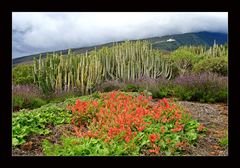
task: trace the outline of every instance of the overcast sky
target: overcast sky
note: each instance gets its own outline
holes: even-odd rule
[[[115,41],[131,39],[135,39],[166,35],[191,32],[206,31],[227,33],[228,29],[228,12],[13,12],[12,16],[13,28],[12,48],[13,58],[49,51],[65,49],[69,48],[82,47],[105,43]]]

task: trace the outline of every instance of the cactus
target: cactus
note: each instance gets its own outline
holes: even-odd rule
[[[128,41],[120,44],[115,42],[111,48],[106,47],[88,52],[87,50],[85,54],[76,54],[69,50],[67,55],[65,56],[53,53],[48,55],[46,59],[42,59],[41,55],[38,60],[34,60],[34,81],[38,83],[39,87],[47,91],[69,91],[77,88],[82,95],[91,93],[96,86],[107,80],[113,80],[117,79],[121,81],[134,80],[139,78],[143,75],[157,79],[160,75],[170,80],[172,71],[171,66],[161,55],[160,51],[153,50],[151,45],[145,41],[140,41],[132,42]]]

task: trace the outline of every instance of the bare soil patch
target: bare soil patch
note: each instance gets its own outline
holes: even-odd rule
[[[195,145],[190,147],[186,148],[185,155],[190,156],[228,156],[228,146],[226,147],[222,147],[219,142],[221,138],[225,137],[227,135],[228,129],[228,106],[225,104],[212,104],[200,103],[184,101],[178,101],[178,103],[185,107],[186,110],[191,113],[193,118],[197,120],[205,126],[208,130],[205,136],[200,137]]]

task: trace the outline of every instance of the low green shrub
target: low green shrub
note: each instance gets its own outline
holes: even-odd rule
[[[118,90],[122,89],[125,85],[123,82],[115,81],[117,80],[114,80],[110,81],[106,81],[101,84],[97,86],[96,86],[95,90],[97,91],[104,92],[110,92],[114,90]]]
[[[228,145],[228,135],[227,135],[223,137],[219,140],[219,144],[223,147],[227,147]]]
[[[201,60],[199,63],[198,63],[194,65],[193,70],[194,72],[198,73],[205,72],[209,72],[216,73],[223,76],[226,76],[228,72],[228,62],[227,57],[212,57]]]
[[[46,128],[49,124],[57,125],[65,123],[70,123],[70,118],[71,114],[62,107],[62,108],[56,105],[50,104],[46,105],[41,107],[42,108],[35,109],[31,111],[21,110],[17,113],[13,113],[12,120],[12,144],[13,146],[17,146],[22,144],[26,142],[26,137],[32,134],[36,134],[45,135],[50,133],[50,129]]]
[[[124,86],[123,90],[122,88],[121,91],[128,92],[143,92],[144,90],[144,88],[136,85],[134,84],[126,84],[128,85]]]
[[[14,67],[12,71],[12,80],[14,85],[21,85],[32,84],[34,82],[33,71],[33,65],[19,65],[15,67]]]
[[[106,156],[111,154],[116,149],[112,148],[107,148],[108,144],[104,143],[102,140],[98,139],[81,138],[71,137],[65,138],[67,137],[62,137],[61,139],[62,145],[56,144],[55,145],[51,144],[48,140],[44,140],[42,143],[43,147],[43,151],[44,155],[49,156]],[[62,147],[63,145],[64,147],[64,148]]]
[[[21,109],[33,109],[38,108],[48,103],[47,101],[41,98],[33,97],[26,97],[28,98],[19,96],[13,96],[13,111],[17,111]]]
[[[24,102],[23,98],[18,96],[13,96],[13,104],[12,102],[13,106],[12,104],[13,108],[13,111],[17,111],[23,108],[24,106],[23,107]]]

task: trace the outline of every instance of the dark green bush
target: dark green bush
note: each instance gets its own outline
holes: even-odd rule
[[[172,97],[173,93],[172,87],[170,85],[166,85],[166,86],[150,87],[149,91],[152,93],[152,97],[154,98],[158,98],[160,99],[166,97]]]
[[[30,100],[29,101],[25,103],[25,107],[31,109],[33,109],[38,108],[48,103],[47,102],[47,101],[40,98],[30,98]]]
[[[126,84],[128,85],[124,86],[123,90],[122,88],[121,91],[128,92],[143,92],[144,90],[145,89],[141,87],[134,84]]]
[[[110,92],[114,90],[118,90],[122,89],[125,85],[124,83],[113,80],[112,81],[108,81],[104,82],[95,88],[96,91],[105,92]]]
[[[40,98],[38,98],[30,97],[26,98],[18,96],[13,96],[13,111],[17,111],[21,109],[33,109],[41,107],[41,106],[46,104],[48,103],[47,101]]]
[[[12,102],[13,106],[13,111],[17,111],[23,108],[24,100],[22,97],[17,96],[13,96],[13,104]]]
[[[198,63],[194,65],[193,70],[193,71],[197,73],[204,72],[209,72],[216,73],[220,75],[226,76],[228,72],[228,62],[227,57],[213,57],[209,58],[202,60]]]
[[[73,98],[81,95],[77,92],[70,91],[72,92],[62,92],[58,93],[58,92],[50,94],[51,95],[46,96],[47,101],[53,103],[62,102],[69,98]]]

